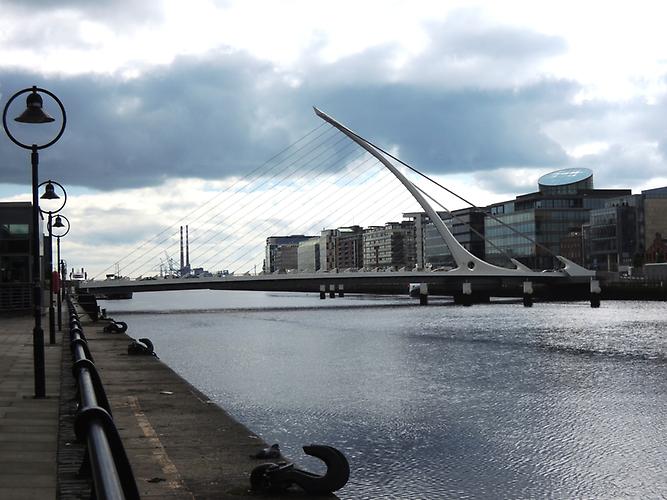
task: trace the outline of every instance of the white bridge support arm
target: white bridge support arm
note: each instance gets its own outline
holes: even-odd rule
[[[449,230],[436,212],[413,184],[379,151],[361,137],[319,109],[314,108],[316,115],[332,125],[358,144],[381,162],[386,168],[390,170],[414,197],[432,221],[436,229],[447,245],[458,267],[450,272],[458,274],[463,273],[493,275],[533,274],[533,271],[522,265],[516,269],[509,269],[490,264],[475,256],[459,243]]]

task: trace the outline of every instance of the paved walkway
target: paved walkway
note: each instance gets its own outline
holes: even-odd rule
[[[0,498],[17,500],[30,499],[49,499],[56,498],[58,417],[60,390],[61,341],[62,335],[57,332],[55,345],[48,345],[48,321],[46,321],[45,338],[46,399],[34,399],[33,355],[32,334],[34,321],[31,315],[16,317],[0,317]]]
[[[249,489],[249,473],[259,462],[249,456],[267,446],[261,439],[230,416],[156,358],[143,356],[134,357],[127,354],[128,336],[102,333],[103,324],[82,323],[113,411],[113,417],[122,439],[142,498],[179,500],[236,498],[252,495]],[[70,376],[71,359],[62,358],[62,332],[57,332],[55,345],[48,345],[48,321],[45,333],[46,398],[34,399],[32,328],[33,318],[28,315],[19,317],[0,317],[0,499],[24,500],[73,499],[89,495],[90,484],[76,475],[85,452],[82,444],[74,442],[73,417],[76,409],[74,379]],[[303,493],[293,492],[295,497],[314,498]]]
[[[93,324],[82,319],[82,326],[112,408],[114,420],[133,468],[135,477],[142,499],[190,500],[194,499],[236,499],[249,496],[249,472],[262,461],[252,460],[249,456],[268,445],[156,358],[151,356],[129,356],[127,350],[130,339],[127,335],[102,333],[104,322]],[[130,329],[128,335],[137,338],[143,335]],[[155,348],[159,355],[159,344]]]

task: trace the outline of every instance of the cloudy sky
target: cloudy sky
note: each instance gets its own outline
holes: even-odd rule
[[[320,125],[311,108],[315,105],[481,206],[535,190],[538,176],[561,167],[582,166],[593,169],[597,188],[631,188],[634,192],[667,185],[666,79],[667,73],[667,8],[657,1],[505,1],[337,0],[188,0],[97,0],[0,0],[0,104],[20,89],[36,84],[55,93],[66,104],[68,123],[63,139],[41,154],[40,178],[58,180],[68,188],[69,200],[65,211],[73,226],[62,247],[71,266],[88,268],[92,275],[125,258],[143,241],[183,220],[192,225],[193,240],[211,230],[187,220],[187,214]],[[28,154],[0,137],[0,201],[30,200]],[[378,210],[373,221],[358,214],[356,223],[381,223],[392,218]],[[291,180],[295,194],[310,189],[297,174]],[[280,228],[280,214],[268,214],[271,203],[264,200],[262,218],[275,218]],[[355,215],[347,212],[344,220],[329,223],[350,224]],[[269,235],[266,227],[256,227],[261,240]],[[304,230],[290,219],[290,233]],[[245,223],[244,228],[258,223],[258,213]]]

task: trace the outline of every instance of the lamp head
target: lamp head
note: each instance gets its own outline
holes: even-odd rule
[[[60,215],[56,216],[53,226],[55,228],[59,228],[66,227],[63,223]]]
[[[54,185],[50,182],[48,182],[45,187],[45,191],[44,194],[39,198],[44,199],[52,200],[55,199],[60,199],[60,198],[55,191]]]
[[[46,113],[43,109],[43,100],[40,94],[33,87],[33,92],[28,95],[26,99],[26,110],[19,116],[14,119],[18,122],[36,124],[43,123],[47,123],[55,121],[55,119]]]

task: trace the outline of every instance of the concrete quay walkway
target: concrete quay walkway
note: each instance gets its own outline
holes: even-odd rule
[[[141,332],[129,331],[125,334],[103,333],[106,320],[93,323],[86,320],[86,316],[79,311],[83,330],[110,403],[114,421],[119,432],[134,472],[136,482],[142,499],[236,499],[250,496],[268,499],[274,496],[251,492],[249,479],[252,468],[267,461],[249,458],[267,445],[263,440],[232,417],[154,356],[128,355],[128,346],[133,338],[143,338]],[[289,498],[320,498],[296,490],[289,493]],[[159,356],[159,344],[154,348]],[[330,494],[329,499],[338,498]]]
[[[154,356],[128,356],[127,348],[132,339],[129,335],[103,333],[104,322],[92,323],[79,311],[83,330],[110,403],[114,422],[133,470],[141,499],[228,499],[252,496],[263,498],[274,497],[250,492],[249,475],[253,468],[263,462],[249,457],[268,445],[229,415]],[[33,318],[29,315],[18,317],[0,317],[0,499],[23,500],[73,499],[90,498],[90,482],[77,474],[85,453],[84,444],[76,441],[73,425],[76,412],[76,383],[71,371],[72,361],[69,349],[62,349],[68,338],[66,331],[56,333],[57,344],[48,345],[48,330],[45,334],[46,398],[34,399],[32,334]],[[291,491],[288,496],[294,498],[317,498],[298,491]],[[127,332],[134,337],[141,337],[140,333]]]
[[[0,316],[0,498],[16,500],[31,499],[38,500],[56,498],[57,484],[57,454],[62,342],[59,334],[55,345],[48,345],[48,324],[45,333],[46,340],[45,351],[46,398],[34,399],[33,350],[32,333],[34,321],[31,315],[12,317]]]
[[[195,498],[236,498],[249,494],[249,472],[260,462],[250,459],[250,455],[267,445],[154,356],[128,356],[128,346],[131,340],[127,335],[103,333],[104,322],[90,323],[81,315],[82,327],[109,400],[114,420],[133,468],[137,484],[142,498],[190,499]]]

